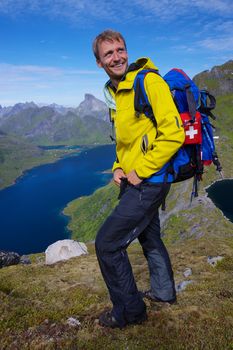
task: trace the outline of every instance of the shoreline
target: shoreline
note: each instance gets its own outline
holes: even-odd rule
[[[94,144],[92,145],[64,145],[64,149],[64,153],[58,156],[50,159],[40,162],[36,165],[35,164],[26,168],[22,170],[21,171],[19,175],[15,178],[8,184],[6,184],[1,187],[0,188],[0,192],[3,190],[8,188],[17,184],[18,181],[30,171],[37,168],[41,166],[52,164],[56,162],[58,162],[66,157],[68,157],[78,155],[77,153],[81,154],[83,152],[90,149],[107,145],[109,144]],[[57,145],[58,148],[44,150],[46,152],[55,151],[53,150],[58,150],[61,152],[63,149],[59,149],[60,145]],[[67,147],[79,147],[79,149],[71,149],[67,149]],[[46,146],[44,147],[48,147],[50,146]],[[40,146],[37,147],[41,147],[41,144]]]
[[[205,197],[204,195],[205,199],[206,199],[211,202],[212,205],[219,210],[224,218],[225,219],[231,223],[233,224],[233,220],[232,220],[225,215],[222,209],[219,208],[210,197],[208,194],[207,189],[208,189],[216,183],[218,182],[227,181],[233,181],[233,178],[224,178],[222,179],[218,179],[211,184],[207,186],[204,188],[205,192]]]
[[[2,242],[7,248],[22,253],[20,249],[22,249],[14,232],[21,230],[23,235],[27,235],[31,232],[38,232],[38,227],[42,228],[42,236],[46,233],[47,237],[51,231],[51,237],[55,237],[54,241],[58,240],[60,236],[71,239],[73,238],[73,230],[70,229],[69,224],[71,217],[63,212],[69,202],[76,198],[82,197],[84,192],[87,195],[91,195],[96,189],[94,184],[96,181],[98,188],[107,184],[110,176],[107,174],[103,174],[112,162],[114,157],[111,145],[89,145],[78,152],[70,153],[69,157],[63,157],[60,153],[58,158],[46,162],[24,170],[10,185],[4,188],[10,187],[12,188],[2,193],[1,197],[2,219],[2,223],[1,227],[7,234],[2,238]],[[20,221],[19,227],[12,223],[12,225],[15,229],[8,228],[7,223],[8,214],[11,210],[11,203],[9,199],[12,194],[15,204],[21,195],[20,203],[26,203],[22,205],[22,214],[24,225],[24,229],[20,226],[22,221],[21,216],[21,212],[17,211],[17,206],[12,207],[12,215],[15,222]],[[65,176],[64,187],[61,182],[59,186],[43,181],[43,174],[49,174],[49,180],[53,179],[53,176],[57,177],[56,172],[62,173],[57,182]],[[42,222],[33,228],[33,221],[31,220],[32,224],[27,224],[28,229],[25,228],[27,218],[30,213],[32,218],[38,219],[38,214]],[[53,223],[53,219],[47,224],[43,217],[47,218],[44,213],[48,205],[51,209],[48,213],[56,216]],[[86,171],[93,170],[94,182],[93,184],[88,184],[86,177]],[[29,249],[25,254],[33,252],[41,252],[40,242],[44,240],[38,238],[37,250],[33,250]],[[90,161],[90,170],[81,167],[77,168],[78,164],[85,164]],[[105,153],[109,156],[106,159],[102,156],[102,161],[99,163],[96,155],[100,156]],[[81,188],[77,178],[77,170],[80,174]],[[90,156],[90,159],[85,157],[85,149]],[[8,240],[10,236],[14,237],[12,243]],[[69,171],[62,171],[63,167],[68,169]],[[70,163],[73,170],[70,174]],[[31,203],[30,207],[27,207],[27,203]],[[28,246],[33,246],[30,241]],[[59,234],[56,236],[56,230]],[[50,213],[54,211],[54,215]],[[38,192],[38,199],[36,194]]]

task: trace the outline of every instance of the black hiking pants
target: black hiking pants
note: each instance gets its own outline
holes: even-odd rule
[[[108,289],[113,306],[112,313],[121,326],[134,322],[140,319],[146,311],[146,306],[139,293],[136,285],[126,250],[130,243],[137,238],[142,246],[144,254],[147,259],[150,273],[152,293],[161,300],[172,300],[175,296],[175,292],[173,274],[168,253],[160,237],[160,227],[158,209],[166,196],[170,188],[170,184],[160,184],[142,183],[136,186],[128,185],[118,204],[111,214],[106,220],[98,232],[96,239],[96,252],[102,274]]]

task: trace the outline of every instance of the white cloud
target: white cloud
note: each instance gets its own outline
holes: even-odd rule
[[[111,1],[107,0],[58,0],[54,1],[48,0],[1,0],[0,5],[0,13],[13,16],[19,16],[28,13],[40,14],[52,18],[60,18],[67,19],[75,23],[90,23],[93,19],[98,20],[110,20],[113,22],[118,22],[123,20],[130,21],[136,21],[148,19],[157,20],[167,20],[173,18],[182,18],[182,16],[192,17],[201,14],[217,14],[221,16],[229,16],[233,11],[233,4],[232,0],[210,0],[212,1],[201,0],[133,0],[127,3],[123,0],[115,0]]]
[[[157,20],[161,19],[166,20],[173,18],[178,18],[184,22],[188,20],[188,18],[194,17],[198,17],[200,15],[208,15],[215,14],[223,16],[228,16],[233,10],[233,4],[232,0],[213,0],[209,1],[203,0],[172,0],[174,1],[166,0],[134,0],[134,3],[138,5],[139,9],[146,11]],[[187,21],[187,25],[189,24]]]
[[[100,70],[90,70],[72,69],[68,69],[49,66],[27,65],[15,65],[4,63],[0,63],[0,80],[2,80],[2,76],[14,75],[14,77],[21,76],[26,76],[29,74],[32,76],[37,77],[35,76],[57,77],[63,75],[63,76],[76,74],[77,75],[93,75],[100,74]]]
[[[215,51],[229,51],[233,52],[233,37],[231,36],[227,36],[223,37],[211,38],[202,39],[204,40],[198,42],[199,46],[203,48]]]
[[[37,103],[45,102],[50,103],[54,102],[66,105],[78,105],[86,92],[92,93],[100,97],[103,85],[106,78],[101,70],[84,70],[78,69],[53,67],[30,65],[15,65],[4,63],[0,63],[0,104],[12,104],[22,101],[30,101],[32,100]]]

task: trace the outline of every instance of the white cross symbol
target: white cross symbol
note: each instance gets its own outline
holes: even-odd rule
[[[191,126],[190,125],[189,130],[186,131],[186,135],[189,136],[190,139],[194,139],[194,137],[197,133],[198,135],[198,131],[196,128],[195,130],[193,126]]]

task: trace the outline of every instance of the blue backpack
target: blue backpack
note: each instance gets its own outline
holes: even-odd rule
[[[221,173],[222,169],[215,148],[213,133],[213,127],[208,118],[215,118],[211,111],[215,108],[216,102],[215,98],[206,90],[199,90],[194,81],[190,79],[184,71],[174,68],[167,73],[163,78],[168,85],[173,96],[174,101],[179,112],[182,120],[186,135],[184,144],[165,166],[159,172],[155,174],[158,178],[158,182],[179,182],[194,177],[191,199],[198,196],[198,183],[202,178],[204,170],[204,165],[215,164],[217,170]],[[149,69],[139,71],[134,82],[135,97],[134,102],[134,107],[138,118],[143,112],[152,122],[156,127],[156,118],[153,114],[152,108],[147,97],[144,85],[144,80],[147,73],[153,72],[159,74],[157,70]]]

